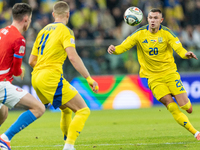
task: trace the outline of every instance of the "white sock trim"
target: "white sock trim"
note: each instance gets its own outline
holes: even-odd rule
[[[196,137],[200,132],[198,130],[194,135],[195,139]]]
[[[1,136],[1,138],[7,142],[10,142],[7,136],[3,133]]]

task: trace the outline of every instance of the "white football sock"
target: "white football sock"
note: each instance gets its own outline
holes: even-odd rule
[[[199,133],[199,131],[197,131],[194,135],[195,139],[196,137]]]
[[[74,147],[74,145],[69,144],[65,144],[64,147],[64,149],[73,149]]]

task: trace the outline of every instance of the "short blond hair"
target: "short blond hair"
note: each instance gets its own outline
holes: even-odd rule
[[[67,12],[69,12],[69,6],[66,2],[62,1],[58,1],[60,2],[56,2],[53,8],[53,11],[55,15],[61,15]]]

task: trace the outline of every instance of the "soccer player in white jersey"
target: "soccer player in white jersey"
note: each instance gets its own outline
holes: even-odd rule
[[[13,81],[13,76],[20,76],[23,80],[24,73],[24,69],[21,69],[22,59],[25,54],[25,40],[22,35],[28,28],[30,24],[32,15],[32,9],[28,4],[24,3],[18,3],[13,6],[12,11],[13,20],[12,24],[0,30],[0,126],[4,122],[7,117],[8,113],[8,108],[22,108],[28,110],[20,115],[16,122],[12,124],[8,130],[0,136],[0,148],[5,149],[11,149],[10,142],[14,135],[26,127],[38,118],[44,113],[45,109],[44,105],[36,99],[33,96],[22,89],[15,86],[10,83]]]
[[[92,79],[88,71],[76,51],[75,46],[75,38],[72,30],[67,27],[66,25],[69,19],[69,7],[67,3],[63,1],[60,1],[54,4],[53,11],[53,17],[55,18],[55,22],[49,24],[42,29],[37,36],[29,60],[29,64],[33,67],[32,78],[32,84],[38,96],[44,105],[48,105],[50,102],[54,108],[60,108],[61,112],[61,116],[60,127],[62,131],[64,136],[65,144],[63,150],[75,150],[74,145],[76,140],[78,136],[82,130],[87,119],[90,114],[90,110],[85,102],[78,92],[63,76],[63,71],[62,67],[65,60],[67,56],[74,67],[87,81],[92,88],[92,89],[96,94],[98,91],[98,86],[97,82]],[[72,120],[72,111],[76,113]]]
[[[118,46],[110,45],[108,49],[108,53],[118,55],[125,52],[131,48],[136,45],[137,49],[138,60],[140,65],[140,77],[147,79],[148,85],[156,99],[165,105],[176,121],[182,126],[192,133],[197,140],[200,140],[200,133],[192,125],[188,119],[186,115],[179,110],[178,105],[189,113],[192,113],[192,106],[190,101],[187,96],[186,92],[179,75],[177,71],[177,67],[174,61],[173,50],[181,57],[184,59],[188,59],[192,58],[197,59],[196,55],[192,52],[188,51],[182,47],[182,45],[176,35],[174,35],[170,29],[162,25],[161,24],[163,20],[162,13],[159,9],[154,8],[149,12],[148,17],[148,24],[140,28],[128,37]],[[172,96],[176,99],[176,103],[172,97]]]

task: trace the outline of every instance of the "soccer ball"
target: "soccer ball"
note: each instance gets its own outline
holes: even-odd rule
[[[127,24],[132,26],[136,26],[140,24],[143,18],[143,14],[141,10],[137,7],[130,7],[127,9],[126,10],[124,14],[124,19]]]

